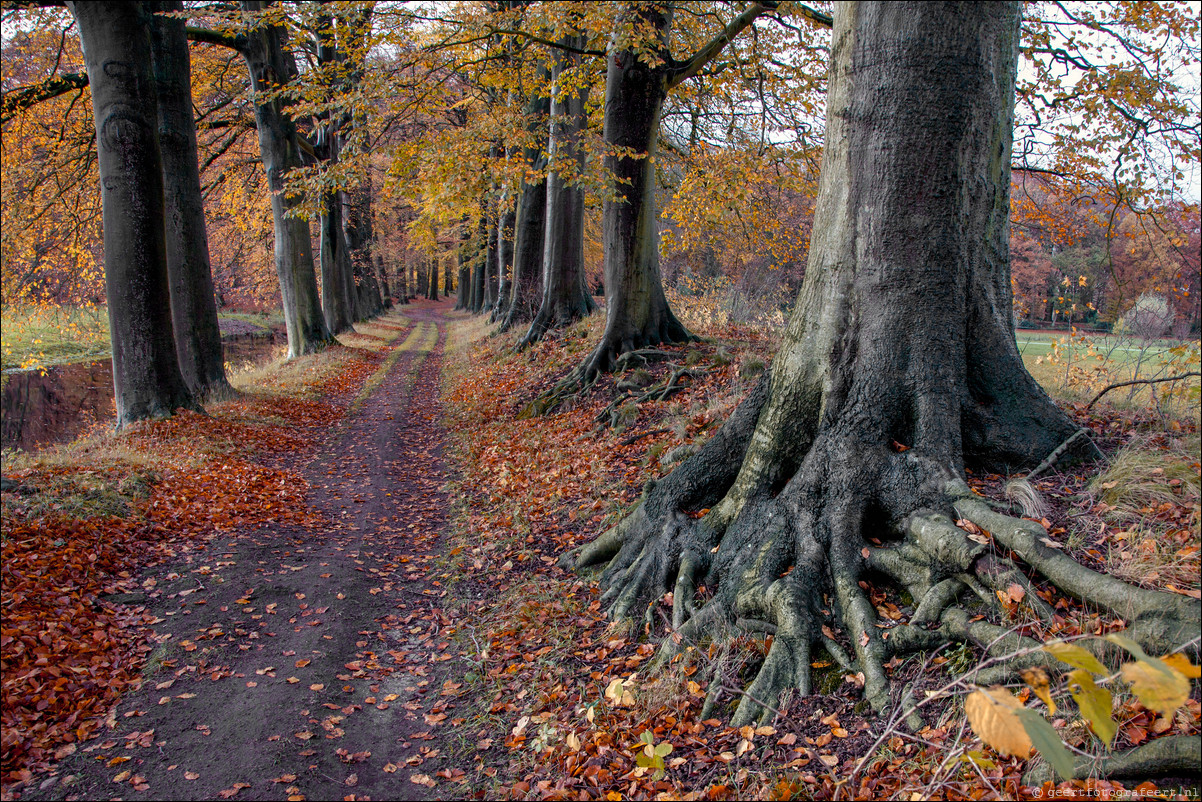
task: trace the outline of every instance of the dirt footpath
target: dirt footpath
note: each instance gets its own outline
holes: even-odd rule
[[[404,311],[409,327],[395,339],[384,364],[393,363],[379,386],[306,465],[290,465],[310,483],[309,504],[330,523],[310,529],[262,529],[214,539],[207,547],[138,577],[147,593],[123,601],[147,606],[157,641],[141,690],[127,696],[109,722],[112,728],[63,761],[54,776],[22,794],[23,799],[401,799],[460,798],[463,773],[446,758],[449,744],[475,743],[455,711],[465,666],[450,644],[453,623],[444,608],[446,574],[440,575],[440,541],[447,514],[438,382],[446,333],[444,304],[419,304]]]

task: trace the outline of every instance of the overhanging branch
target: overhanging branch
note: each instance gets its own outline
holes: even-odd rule
[[[20,112],[39,103],[88,86],[88,77],[84,74],[69,73],[55,76],[40,83],[3,93],[0,103],[0,123],[6,123]]]
[[[701,69],[721,52],[736,36],[753,23],[755,19],[767,12],[775,10],[779,5],[779,0],[760,0],[735,17],[720,33],[689,58],[675,66],[670,75],[667,83],[669,89],[696,75]]]
[[[246,49],[246,40],[242,36],[209,29],[197,26],[186,26],[185,30],[189,40],[209,44],[230,48],[241,53]]]

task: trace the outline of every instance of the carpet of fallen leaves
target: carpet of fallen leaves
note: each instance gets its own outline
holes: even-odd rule
[[[484,338],[484,323],[465,318],[456,323],[460,345],[444,378],[444,417],[457,470],[446,556],[423,554],[420,566],[401,560],[389,569],[447,589],[446,612],[395,614],[385,622],[412,641],[386,653],[397,664],[450,665],[454,649],[472,670],[431,686],[438,698],[421,720],[434,733],[449,727],[463,743],[425,748],[405,762],[422,794],[460,796],[468,779],[475,798],[531,799],[1046,798],[1052,789],[1022,786],[1023,761],[998,757],[975,741],[953,702],[927,706],[926,725],[914,733],[886,726],[863,709],[859,677],[816,662],[817,695],[787,703],[771,726],[731,728],[718,718],[700,719],[701,703],[711,681],[725,681],[736,694],[740,676],[712,679],[713,650],[699,647],[657,677],[644,671],[655,650],[642,629],[615,627],[606,620],[595,581],[558,569],[555,559],[617,521],[649,479],[667,473],[700,439],[713,435],[762,370],[773,343],[766,337],[671,347],[671,362],[691,368],[679,392],[664,400],[613,408],[614,377],[551,415],[522,421],[517,413],[584,357],[602,322],[598,315],[523,353],[511,352],[512,337]],[[4,493],[2,590],[3,784],[22,783],[99,732],[122,693],[140,684],[148,651],[146,611],[119,604],[141,568],[198,550],[215,534],[274,526],[313,527],[305,480],[289,465],[337,432],[386,356],[357,348],[329,369],[290,383],[269,373],[256,390],[209,411],[130,427],[117,454],[83,444],[68,458],[5,474],[19,485]],[[1179,483],[1139,508],[1100,501],[1085,475],[1054,473],[1037,482],[1048,502],[1048,533],[1078,559],[1097,568],[1146,553],[1151,529],[1163,558],[1137,581],[1191,595],[1197,595],[1199,504]],[[1127,700],[1115,711],[1121,748],[1166,734],[1200,731],[1196,684],[1192,700],[1174,717],[1159,717]],[[947,650],[933,657],[890,661],[890,677],[917,695],[944,685],[978,659],[970,650]],[[1037,585],[1058,613],[1049,621],[1022,619],[1016,602],[1013,625],[1034,637],[1098,634],[1123,628]],[[1117,415],[1081,418],[1109,452],[1135,438],[1140,423]],[[1104,797],[1129,792],[1120,783],[1061,783],[1058,796]],[[866,586],[884,622],[905,621],[910,608],[884,590]],[[365,677],[381,670],[365,639],[347,669]],[[771,636],[744,636],[739,644],[751,671]],[[1001,493],[1002,476],[969,477],[982,494]],[[1151,448],[1175,448],[1170,433],[1139,434]],[[1056,721],[1070,743],[1083,746],[1089,734]],[[348,505],[360,499],[333,466],[330,485],[346,487]],[[440,481],[415,475],[418,491],[433,496]],[[650,364],[644,381],[663,379],[670,367]],[[348,765],[371,753],[350,750],[341,759]],[[435,420],[439,410],[421,407],[421,420]],[[237,782],[223,797],[252,786]],[[441,541],[432,523],[423,536]],[[436,758],[448,767],[425,772]],[[655,612],[671,610],[667,596]]]
[[[141,683],[141,668],[152,646],[145,641],[145,614],[105,599],[135,588],[131,579],[140,568],[203,546],[202,540],[234,528],[283,524],[307,526],[316,522],[302,501],[308,486],[285,467],[316,433],[336,425],[381,358],[368,350],[347,351],[336,370],[320,370],[286,395],[272,394],[271,387],[213,407],[209,416],[185,411],[169,419],[132,425],[119,439],[122,451],[116,457],[104,453],[105,442],[80,446],[73,457],[80,465],[51,461],[5,475],[19,486],[4,494],[0,634],[2,753],[2,785],[25,781],[98,731],[110,709],[126,689]],[[87,497],[107,498],[122,514],[88,515]],[[83,497],[84,504],[63,503]]]
[[[859,691],[863,679],[816,661],[818,694],[786,704],[772,726],[733,729],[718,719],[699,720],[714,649],[690,649],[689,659],[654,677],[642,671],[656,650],[641,631],[613,626],[605,617],[596,582],[563,571],[554,563],[561,554],[604,531],[633,503],[645,481],[670,471],[676,448],[714,432],[751,384],[770,344],[728,341],[669,348],[677,364],[693,365],[699,378],[670,400],[644,404],[618,428],[597,424],[615,393],[613,378],[551,415],[522,421],[516,413],[584,357],[601,321],[586,321],[522,354],[514,354],[505,338],[486,338],[483,326],[475,324],[478,337],[449,367],[444,389],[462,500],[457,518],[460,571],[488,578],[494,593],[476,628],[489,634],[479,646],[476,691],[487,700],[481,712],[510,753],[507,767],[478,763],[485,782],[476,797],[530,799],[862,799],[866,798],[979,799],[1046,798],[1051,789],[1022,785],[1025,762],[983,751],[953,704],[944,703],[917,733],[891,728],[865,712]],[[916,695],[944,684],[976,663],[975,655],[963,649],[929,659],[892,660],[887,667],[896,687],[911,682]],[[1027,634],[1038,638],[1120,630],[1124,622],[1106,621],[1041,587],[1058,612],[1053,621],[1019,621]],[[1038,484],[1051,503],[1049,531],[1063,537],[1069,516],[1080,516],[1088,477],[1058,473]],[[1183,592],[1197,594],[1198,501],[1195,496],[1150,512],[1168,519],[1196,578]],[[1155,715],[1131,703],[1119,710],[1119,746],[1135,745],[1149,737]],[[1098,565],[1112,531],[1095,504],[1090,521],[1100,536],[1073,549],[1076,557]],[[1122,784],[1091,780],[1059,784],[1058,795],[1096,798],[1125,794]],[[1157,723],[1158,731],[1198,733],[1197,686],[1192,699],[1175,721]],[[904,621],[913,609],[869,586],[882,621]],[[1118,445],[1131,420],[1087,419],[1103,444]],[[749,659],[765,653],[771,636],[743,637],[742,646]],[[1001,493],[1002,476],[969,477],[980,491]],[[670,616],[670,593],[655,612]],[[658,379],[668,368],[649,368]]]

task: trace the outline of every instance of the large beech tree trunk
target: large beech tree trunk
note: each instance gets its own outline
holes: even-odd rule
[[[608,561],[602,580],[613,616],[651,616],[651,605],[671,589],[674,636],[665,640],[659,660],[673,660],[689,644],[741,628],[774,631],[771,647],[733,714],[736,725],[768,718],[784,692],[810,693],[811,652],[816,646],[865,678],[865,695],[878,711],[890,701],[883,663],[893,653],[955,640],[973,640],[1002,654],[1030,642],[975,616],[999,613],[992,593],[1028,581],[1007,556],[1014,554],[1065,592],[1115,612],[1129,622],[1128,634],[1159,654],[1197,637],[1202,607],[1196,599],[1136,588],[1085,568],[1040,541],[1048,535],[1037,523],[999,514],[972,494],[963,480],[965,468],[1006,471],[1034,465],[1074,434],[1075,428],[1025,371],[1013,340],[1008,260],[1009,164],[1020,13],[1018,3],[838,3],[829,80],[826,141],[809,263],[798,301],[770,373],[709,442],[660,483],[650,483],[641,502],[625,519],[573,556],[577,566]],[[884,630],[859,580],[872,574],[908,591],[918,606],[909,624]],[[991,533],[995,547],[970,540],[956,519],[968,519]],[[1030,590],[1023,599],[1036,615],[1051,617],[1048,604]],[[714,681],[703,717],[713,708],[722,682]],[[714,595],[706,600],[695,593],[702,583]]]
[[[146,418],[170,416],[178,407],[199,409],[180,372],[173,335],[164,214],[163,167],[157,133],[159,123],[152,68],[150,9],[137,2],[90,2],[69,4],[80,32],[93,103],[101,187],[107,304],[109,312],[117,427]]]
[[[324,320],[319,298],[308,222],[287,215],[300,201],[285,196],[283,176],[290,170],[302,164],[301,152],[295,123],[286,111],[286,101],[270,94],[296,74],[295,66],[285,46],[285,30],[279,26],[262,24],[246,32],[244,55],[251,78],[261,156],[271,197],[274,237],[275,264],[280,285],[290,358],[320,350],[334,341]],[[242,7],[249,13],[260,13],[267,4],[258,0],[244,0]]]
[[[226,375],[211,269],[200,182],[195,123],[192,104],[189,49],[183,19],[155,15],[150,30],[158,114],[158,135],[163,168],[167,265],[171,298],[171,309],[176,351],[183,379],[196,398],[222,399],[233,394]],[[181,0],[147,3],[148,12],[182,12]]]
[[[602,219],[607,323],[601,341],[585,365],[586,378],[611,369],[617,355],[649,345],[687,341],[694,338],[673,314],[663,291],[658,255],[655,158],[662,106],[672,74],[666,43],[672,17],[671,3],[632,4],[626,13],[636,27],[657,31],[658,53],[642,54],[634,48],[614,47],[609,51],[605,92],[604,137],[607,148],[605,167],[614,177],[616,198],[604,201]]]
[[[585,132],[587,88],[572,93],[560,88],[561,76],[578,65],[579,56],[560,50],[552,67],[552,96],[549,114],[548,172],[545,183],[545,215],[541,257],[542,293],[538,310],[518,347],[525,347],[538,341],[549,329],[563,327],[591,313],[597,307],[585,284],[584,261],[584,192],[577,182],[584,169],[584,150],[580,140]],[[562,41],[568,46],[583,49],[586,45],[585,36],[568,36]]]

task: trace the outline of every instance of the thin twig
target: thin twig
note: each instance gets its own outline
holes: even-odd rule
[[[1137,379],[1111,384],[1096,394],[1090,402],[1086,405],[1085,409],[1088,410],[1101,398],[1112,390],[1128,386],[1144,384],[1152,384],[1177,381],[1191,377],[1202,377],[1202,372],[1196,371],[1189,371],[1189,372],[1167,377],[1147,379]]]
[[[1070,445],[1083,435],[1088,436],[1088,429],[1082,428],[1075,432],[1057,447],[1034,469],[1024,478],[1030,480],[1037,476],[1052,466],[1061,455],[1068,449]]]

